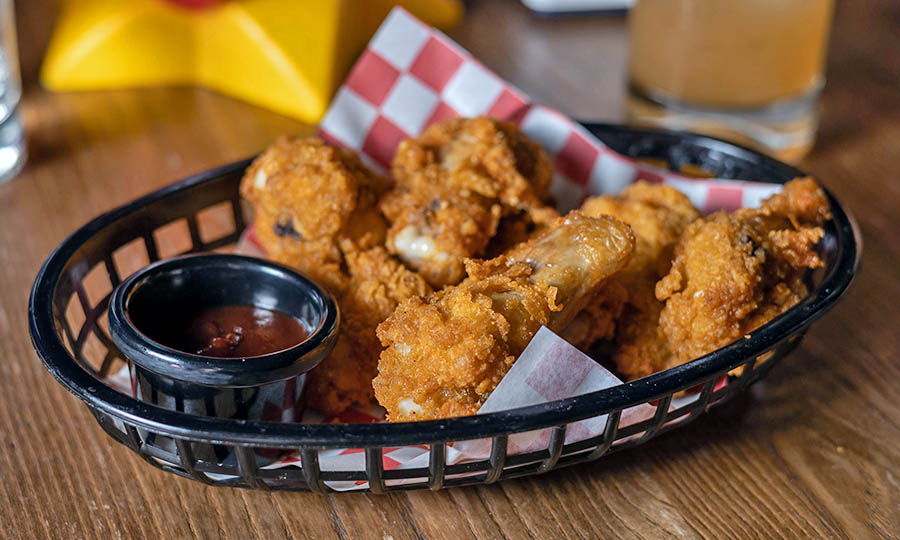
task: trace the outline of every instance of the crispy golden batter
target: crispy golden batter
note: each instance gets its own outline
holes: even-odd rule
[[[699,218],[701,214],[685,195],[671,186],[639,181],[629,186],[618,195],[591,197],[582,204],[582,211],[588,216],[611,215],[630,225],[635,233],[636,241],[635,252],[624,271],[635,274],[646,273],[666,274],[670,264],[672,251],[676,242],[688,224]]]
[[[454,118],[429,127],[419,138],[402,141],[392,163],[392,173],[399,185],[407,186],[423,180],[422,173],[429,177],[445,176],[444,181],[448,186],[461,190],[470,190],[485,197],[498,200],[507,207],[524,208],[541,205],[548,193],[552,177],[550,162],[541,147],[521,133],[514,124],[485,117],[471,118]]]
[[[428,297],[413,297],[400,304],[391,316],[378,327],[378,336],[385,347],[378,365],[378,375],[373,382],[377,399],[388,411],[389,421],[421,420],[474,414],[506,373],[542,324],[556,330],[566,327],[596,288],[609,276],[625,265],[634,245],[633,235],[625,224],[608,217],[593,219],[574,212],[550,225],[545,232],[499,257],[486,261],[469,260],[465,267],[470,276],[457,286],[450,286]]]
[[[627,380],[634,380],[671,367],[678,364],[670,352],[667,341],[659,326],[659,316],[664,304],[655,298],[652,281],[642,281],[639,286],[631,285],[628,298],[616,323],[612,358],[615,362],[618,371]]]
[[[553,208],[548,206],[527,211],[516,211],[508,214],[501,218],[495,234],[490,240],[484,251],[483,258],[493,258],[536,235],[542,232],[561,215]]]
[[[594,294],[585,307],[560,334],[563,338],[583,351],[588,352],[593,345],[600,341],[613,339],[628,300],[628,290],[613,276],[601,287]]]
[[[686,362],[730,343],[784,312],[808,294],[804,279],[806,271],[822,265],[815,248],[824,233],[822,226],[830,216],[829,205],[823,192],[811,178],[802,178],[785,184],[783,191],[769,198],[757,209],[742,209],[730,214],[719,212],[697,221],[688,227],[677,246],[671,270],[656,286],[656,297],[666,302],[659,321],[677,363]]]
[[[434,286],[457,283],[464,274],[464,258],[483,252],[488,242],[495,233],[502,211],[502,206],[483,196],[470,192],[464,192],[440,185],[435,185],[425,189],[411,190],[399,189],[387,194],[381,201],[380,208],[392,225],[388,234],[387,245],[409,266],[417,270]]]
[[[341,271],[341,255],[337,245],[344,239],[349,239],[361,249],[383,244],[387,225],[375,206],[377,198],[390,187],[388,181],[367,169],[353,152],[329,146],[319,139],[282,136],[252,163],[241,182],[241,194],[254,206],[256,234],[270,258],[297,268],[335,289],[340,290],[346,285],[346,277]]]
[[[610,215],[623,221],[632,227],[636,238],[635,251],[627,266],[600,289],[592,302],[564,332],[563,336],[584,350],[599,339],[616,339],[613,354],[618,370],[628,379],[635,379],[669,367],[671,360],[664,338],[658,328],[658,320],[663,304],[654,297],[655,282],[668,272],[674,246],[687,225],[701,216],[685,195],[670,186],[639,181],[615,196],[591,197],[583,203],[582,211],[589,216]]]
[[[382,200],[381,210],[391,223],[387,241],[388,248],[435,287],[456,283],[463,277],[463,259],[482,255],[491,238],[495,235],[500,218],[512,212],[523,211],[533,213],[535,221],[547,221],[546,201],[552,174],[549,160],[538,145],[528,139],[512,124],[480,117],[472,119],[452,119],[430,127],[419,137],[401,142],[393,161],[392,172],[397,183],[393,192]]]
[[[281,137],[253,163],[242,180],[241,194],[254,205],[256,234],[269,257],[299,269],[329,287],[335,295],[342,312],[341,329],[333,352],[310,373],[305,391],[308,404],[327,414],[338,414],[351,405],[368,406],[373,399],[372,382],[381,348],[375,333],[376,326],[393,311],[398,302],[410,296],[426,294],[430,290],[422,278],[406,269],[383,248],[387,224],[376,208],[376,200],[388,187],[387,181],[367,169],[352,152],[328,146],[316,138]]]
[[[363,251],[356,250],[352,243],[346,240],[342,243],[349,280],[344,292],[339,298],[342,319],[340,333],[333,352],[322,363],[309,373],[305,391],[307,404],[329,415],[335,415],[354,405],[365,407],[374,399],[372,380],[376,374],[381,345],[375,333],[376,326],[389,316],[400,302],[410,297],[428,294],[431,290],[420,276],[408,270],[380,246]]]

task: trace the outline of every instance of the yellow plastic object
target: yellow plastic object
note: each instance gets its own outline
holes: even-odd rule
[[[42,66],[41,81],[49,90],[64,91],[184,84],[198,84],[308,122],[317,122],[325,111],[333,93],[355,59],[394,4],[402,5],[427,23],[445,29],[456,25],[462,17],[463,7],[459,0],[178,0],[64,0],[64,7]]]

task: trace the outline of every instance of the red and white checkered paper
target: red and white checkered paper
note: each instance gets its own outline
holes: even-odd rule
[[[356,150],[369,165],[385,171],[399,143],[405,138],[417,136],[429,125],[450,117],[487,115],[516,123],[529,136],[538,142],[553,159],[554,179],[551,190],[563,212],[576,206],[588,195],[617,192],[638,179],[669,184],[688,195],[695,205],[706,211],[754,206],[779,188],[769,184],[723,180],[696,179],[633,161],[613,151],[571,119],[554,110],[532,102],[525,94],[493,73],[445,35],[418,20],[401,8],[395,8],[383,23],[337,93],[320,126],[320,135],[330,143]],[[575,396],[622,384],[614,375],[548,329],[542,327],[478,413],[495,412]],[[347,448],[320,451],[319,460],[321,470],[366,470],[364,449]],[[384,470],[427,467],[429,449],[424,446],[383,449]],[[487,458],[490,450],[490,439],[458,442],[445,450],[448,465]],[[529,452],[548,447],[550,429],[513,435],[508,440],[508,454]],[[570,424],[565,442],[576,442],[603,433],[606,416]],[[383,420],[383,411],[353,411],[337,419],[325,419],[310,410],[302,421],[370,422]],[[645,403],[622,412],[620,428],[645,420],[655,414],[655,408]],[[264,256],[250,231],[238,248],[245,254]],[[333,489],[350,490],[367,488],[366,482],[327,482]],[[275,468],[301,465],[298,453],[264,467]],[[672,408],[682,406],[698,397],[695,393],[672,401]],[[393,479],[389,484],[405,482]]]
[[[556,175],[551,189],[563,211],[576,207],[586,195],[617,192],[637,179],[670,184],[687,194],[696,206],[706,211],[754,206],[778,188],[770,184],[692,178],[631,160],[610,149],[576,122],[554,110],[532,102],[523,92],[500,78],[444,34],[424,24],[399,6],[389,14],[362,54],[336,95],[320,126],[320,135],[330,142],[358,151],[367,163],[386,170],[398,145],[403,139],[419,135],[430,125],[450,117],[486,115],[514,122],[552,157]]]

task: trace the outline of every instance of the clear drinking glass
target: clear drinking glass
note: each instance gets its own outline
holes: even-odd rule
[[[25,141],[19,107],[21,95],[21,83],[19,70],[13,6],[13,0],[0,0],[0,182],[10,179],[19,172],[25,161]]]
[[[634,122],[709,133],[759,147],[785,160],[794,161],[805,155],[812,146],[817,125],[817,100],[824,84],[823,67],[835,0],[638,0],[630,13],[630,44],[628,116]]]

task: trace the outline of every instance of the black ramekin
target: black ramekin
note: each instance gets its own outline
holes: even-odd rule
[[[297,377],[317,366],[333,348],[339,324],[339,310],[331,294],[308,278],[276,263],[239,255],[223,254],[202,254],[173,258],[150,265],[125,280],[112,294],[109,310],[109,326],[111,337],[131,366],[132,392],[137,399],[168,409],[207,416],[249,420],[296,421],[301,408],[296,406],[302,386]],[[246,358],[221,358],[188,353],[169,347],[148,337],[149,324],[189,324],[190,319],[204,309],[225,305],[249,305],[282,312],[299,320],[309,336],[295,346],[268,354]]]

